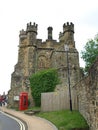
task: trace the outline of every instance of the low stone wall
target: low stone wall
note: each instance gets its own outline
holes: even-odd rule
[[[87,121],[90,128],[90,130],[98,130],[98,56],[95,62],[91,67],[89,71],[89,72],[88,76],[83,78],[75,87],[74,85],[74,89],[76,89],[78,102],[78,105],[80,113],[82,114]]]

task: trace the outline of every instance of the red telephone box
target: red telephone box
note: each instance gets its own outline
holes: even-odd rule
[[[24,110],[28,108],[28,93],[24,92],[22,92],[20,93],[19,102],[19,110]]]

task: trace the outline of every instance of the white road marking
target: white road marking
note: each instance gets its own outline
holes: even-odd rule
[[[17,119],[17,118],[5,113],[2,111],[0,111],[0,112],[9,117],[17,121],[20,126],[20,130],[25,130],[25,126],[21,120]]]

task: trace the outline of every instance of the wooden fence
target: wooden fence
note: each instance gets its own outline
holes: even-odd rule
[[[65,91],[52,92],[46,93],[42,93],[41,96],[41,111],[45,111],[43,112],[48,111],[52,111],[70,109],[69,100],[70,102],[69,97],[69,91],[67,90]],[[71,91],[72,103],[72,108],[73,110],[77,110],[78,109],[77,98],[77,97],[74,90]]]

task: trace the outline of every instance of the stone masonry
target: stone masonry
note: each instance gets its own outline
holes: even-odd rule
[[[48,30],[48,35],[46,41],[42,41],[42,39],[37,39],[37,35],[38,25],[34,23],[33,25],[31,22],[27,24],[26,30],[21,29],[19,36],[19,43],[18,60],[17,64],[15,66],[14,71],[11,76],[11,88],[8,93],[8,97],[9,107],[18,107],[18,101],[14,99],[15,95],[17,97],[22,92],[28,92],[29,96],[29,100],[31,105],[34,105],[34,102],[31,95],[30,89],[29,78],[30,76],[38,71],[43,70],[41,69],[55,68],[58,70],[59,76],[61,80],[61,84],[56,87],[58,88],[56,89],[61,90],[67,87],[68,85],[68,72],[67,57],[67,53],[65,50],[64,46],[67,45],[69,46],[68,57],[69,66],[70,74],[69,72],[70,76],[71,83],[70,85],[71,87],[75,85],[80,79],[80,72],[79,59],[79,55],[77,49],[75,48],[74,33],[74,24],[68,22],[63,24],[63,32],[60,32],[59,37],[59,41],[54,40],[53,37],[53,29],[52,27],[48,27],[47,32]]]
[[[76,90],[78,101],[78,105],[80,113],[82,114],[87,121],[89,125],[90,129],[91,130],[98,130],[98,56],[96,60],[89,70],[89,73],[87,77],[85,77],[76,85],[74,87]]]

